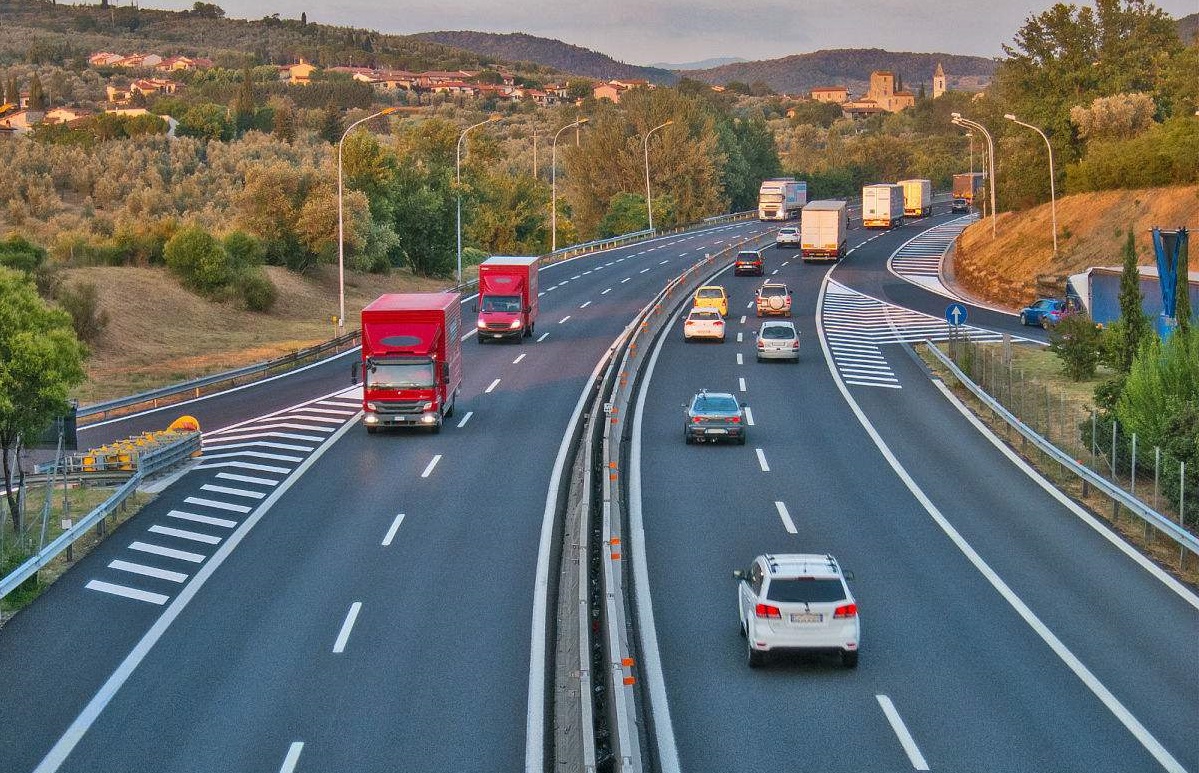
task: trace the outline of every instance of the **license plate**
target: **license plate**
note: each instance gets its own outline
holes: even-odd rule
[[[497,339],[503,338],[503,334],[499,333],[493,333],[492,336]]]
[[[822,622],[823,616],[821,613],[790,613],[790,619],[792,623],[818,623]]]
[[[705,434],[727,434],[727,430],[718,428],[711,428],[705,430]]]

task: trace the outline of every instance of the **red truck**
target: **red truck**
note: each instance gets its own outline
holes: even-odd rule
[[[479,264],[479,296],[475,309],[478,313],[477,334],[479,342],[507,338],[521,339],[533,334],[538,313],[538,280],[539,260],[538,256],[492,256]]]
[[[361,312],[363,396],[364,422],[370,434],[384,427],[427,427],[434,433],[439,432],[444,419],[452,415],[463,378],[461,301],[457,293],[384,294],[367,306]],[[359,363],[355,363],[354,381]]]

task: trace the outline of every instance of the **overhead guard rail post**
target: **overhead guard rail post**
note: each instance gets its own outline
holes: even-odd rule
[[[145,468],[139,468],[130,478],[102,503],[6,576],[0,579],[0,598],[4,597],[18,587],[120,506],[132,494],[145,478],[172,465],[189,456],[200,448],[200,433],[196,432],[184,437],[173,443],[146,453],[142,458]]]
[[[1026,439],[1055,461],[1095,488],[1171,538],[1178,544],[1194,554],[1199,555],[1199,538],[1172,520],[1159,513],[1142,501],[1066,454],[1019,419],[973,381],[943,352],[930,341],[926,340],[925,344],[928,350],[979,400]]]
[[[635,317],[623,333],[618,371],[621,377],[612,385],[606,401],[613,411],[611,420],[605,420],[602,440],[604,480],[601,536],[608,554],[603,562],[604,630],[610,672],[607,687],[609,694],[609,730],[622,773],[635,773],[644,769],[643,752],[648,753],[637,716],[637,663],[632,628],[627,618],[632,606],[625,591],[624,573],[626,545],[621,535],[625,512],[620,481],[626,477],[620,450],[625,422],[631,420],[629,408],[636,379],[631,375],[641,370],[648,352],[667,327],[674,308],[719,271],[715,267],[747,245],[763,246],[761,237],[744,240],[706,257],[669,282]]]

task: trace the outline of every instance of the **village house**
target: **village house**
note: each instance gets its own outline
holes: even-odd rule
[[[60,107],[47,110],[43,118],[43,123],[49,124],[68,123],[94,115],[92,111],[74,108]]]
[[[41,123],[44,117],[44,111],[23,110],[0,117],[0,127],[11,131],[15,133],[25,133],[30,131],[36,126]]]
[[[810,93],[810,97],[813,101],[842,104],[848,100],[848,91],[847,87],[841,86],[831,86],[829,87],[820,87],[812,89]]]
[[[319,68],[307,63],[302,57],[298,64],[284,67],[282,71],[288,82],[294,85],[308,85],[311,81],[312,76]]]
[[[89,56],[89,64],[94,67],[100,67],[109,66],[121,60],[125,57],[119,54],[108,52],[99,52]]]
[[[192,58],[184,56],[177,56],[164,59],[154,68],[161,72],[171,72],[187,70],[207,69],[213,67],[213,60],[205,58]]]
[[[871,73],[869,90],[862,98],[853,102],[842,102],[843,112],[848,117],[860,118],[874,113],[878,110],[888,112],[897,112],[915,105],[914,93],[902,89],[902,80],[890,71],[875,71]]]

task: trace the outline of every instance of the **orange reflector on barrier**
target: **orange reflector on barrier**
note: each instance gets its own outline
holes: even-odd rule
[[[636,680],[633,676],[626,676],[623,680],[623,684],[627,686],[631,686],[631,685],[635,684]]]
[[[622,555],[618,552],[614,552],[612,553],[611,554],[611,559],[614,560],[620,560]]]
[[[621,662],[622,666],[628,667],[632,667],[634,664],[634,659],[631,657],[624,657]]]

